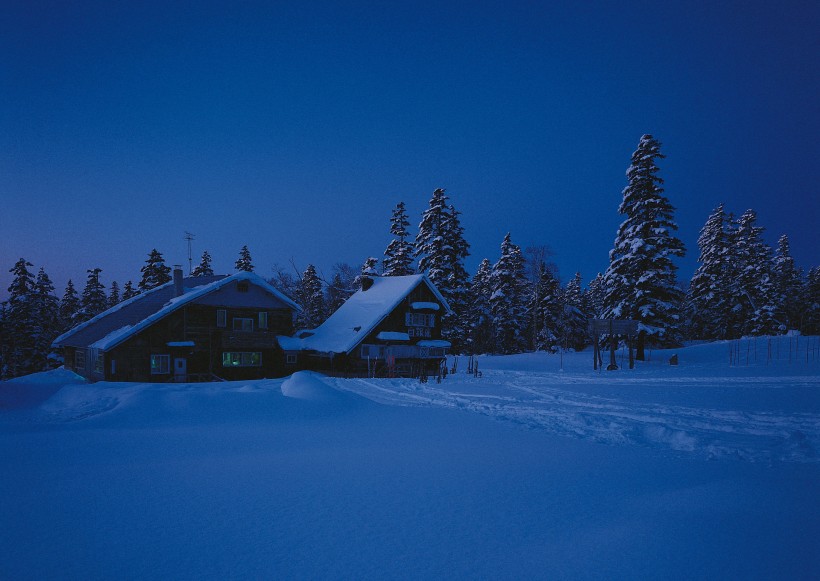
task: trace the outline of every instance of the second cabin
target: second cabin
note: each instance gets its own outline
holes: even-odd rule
[[[294,337],[278,337],[279,343],[285,353],[287,366],[293,370],[308,369],[336,375],[379,376],[383,377],[437,374],[451,345],[441,337],[442,317],[451,312],[448,303],[426,276],[422,275],[388,277],[362,277],[362,288],[352,296],[317,329],[298,331]]]

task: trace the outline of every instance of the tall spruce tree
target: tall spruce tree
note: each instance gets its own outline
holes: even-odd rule
[[[195,277],[202,276],[211,276],[215,273],[212,268],[212,258],[207,250],[202,253],[200,264],[192,271],[191,275]]]
[[[108,299],[108,306],[112,307],[120,303],[122,299],[120,293],[119,285],[116,280],[111,283]]]
[[[323,291],[321,281],[313,264],[309,264],[303,274],[301,278],[297,295],[297,301],[303,309],[297,316],[297,327],[301,329],[312,329],[318,326],[324,321],[327,316]]]
[[[590,282],[586,293],[584,293],[585,297],[586,311],[591,318],[604,318],[606,312],[605,303],[605,298],[606,294],[604,276],[599,272],[594,279]]]
[[[3,324],[5,336],[3,358],[3,367],[7,378],[24,375],[37,371],[38,361],[35,338],[38,330],[35,295],[35,281],[34,276],[28,269],[32,264],[21,257],[9,271],[13,276],[12,282],[8,289],[9,296],[5,303]]]
[[[383,276],[403,276],[413,274],[413,259],[414,244],[408,240],[409,234],[407,229],[410,224],[407,215],[404,202],[399,202],[393,211],[390,221],[390,233],[394,237],[388,245],[384,253],[385,257],[383,261]]]
[[[777,320],[775,291],[772,273],[772,250],[764,241],[762,235],[765,229],[757,224],[757,216],[755,210],[749,209],[741,215],[730,234],[732,253],[732,281],[731,294],[734,299],[732,310],[734,322],[734,337],[745,335],[765,335],[777,333],[781,323]]]
[[[802,302],[803,306],[801,316],[801,333],[808,335],[820,335],[820,266],[815,266],[809,270],[805,283]]]
[[[453,311],[442,316],[442,336],[452,343],[452,351],[458,354],[462,350],[467,334],[467,303],[469,278],[464,265],[464,260],[469,254],[469,245],[464,238],[458,212],[453,205],[448,205],[448,198],[442,189],[436,189],[430,201],[428,209],[423,213],[416,238],[415,247],[415,254],[418,259],[418,271],[427,275],[447,301]]]
[[[791,255],[788,237],[784,233],[778,241],[778,245],[774,256],[772,269],[777,317],[787,329],[800,329],[803,309],[803,287],[802,272],[797,268]]]
[[[132,281],[128,280],[125,284],[123,288],[122,299],[124,301],[129,299],[139,294],[138,290],[134,289]]]
[[[56,359],[50,357],[52,352],[51,344],[61,332],[59,312],[60,304],[55,292],[55,287],[42,266],[36,277],[34,289],[34,308],[36,323],[34,351],[35,367],[39,370],[44,370],[52,368],[57,365]]]
[[[495,348],[495,332],[490,305],[492,266],[489,260],[485,258],[480,264],[471,282],[469,290],[469,299],[467,311],[467,338],[465,350],[468,354],[479,354],[492,352]]]
[[[59,319],[62,333],[77,325],[77,315],[80,310],[80,299],[71,279],[69,279],[59,306]]]
[[[665,157],[660,153],[660,143],[650,135],[643,135],[627,171],[628,184],[623,191],[623,198],[618,210],[625,218],[618,231],[610,257],[610,264],[605,275],[607,317],[637,320],[639,324],[638,347],[636,357],[640,360],[644,359],[644,346],[647,340],[656,345],[673,345],[679,342],[680,310],[683,295],[676,282],[676,267],[671,258],[685,255],[684,244],[673,234],[678,228],[673,218],[674,208],[663,194],[663,181],[658,175],[657,159]]]
[[[698,260],[699,264],[691,280],[687,300],[687,334],[694,339],[723,339],[727,337],[731,326],[730,316],[732,303],[731,290],[732,257],[729,243],[728,218],[724,210],[724,205],[720,204],[710,215],[700,232],[698,243],[700,254]]]
[[[576,272],[575,276],[568,282],[564,290],[563,311],[561,321],[561,332],[563,341],[562,345],[577,351],[582,350],[587,344],[587,316],[584,311],[580,272]]]
[[[162,254],[154,248],[150,253],[145,265],[141,269],[142,277],[138,285],[140,292],[147,291],[172,281],[171,272],[171,268],[165,264]]]
[[[105,293],[105,288],[100,280],[101,268],[96,268],[87,270],[88,275],[87,282],[80,299],[80,310],[77,316],[78,322],[82,322],[90,319],[108,308],[108,299]]]
[[[494,325],[494,332],[496,341],[495,352],[504,354],[523,352],[526,346],[527,310],[527,301],[529,293],[527,276],[520,247],[512,242],[509,232],[501,243],[501,256],[493,267],[491,278],[491,286],[490,307]]]
[[[235,270],[242,272],[254,272],[254,267],[252,261],[251,255],[246,244],[241,248],[239,257],[235,263]]]
[[[532,295],[537,301],[531,305],[532,316],[537,319],[535,342],[534,348],[541,351],[556,352],[562,345],[563,330],[562,325],[563,321],[562,317],[564,301],[563,290],[554,270],[545,266],[540,271],[539,279],[535,284],[535,288]]]

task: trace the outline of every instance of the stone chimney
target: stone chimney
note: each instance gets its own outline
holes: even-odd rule
[[[173,272],[174,294],[175,298],[180,296],[184,293],[183,282],[183,273],[181,265],[173,265]]]
[[[360,278],[361,280],[361,287],[362,291],[366,291],[371,288],[374,282],[373,278],[370,275],[362,274]]]

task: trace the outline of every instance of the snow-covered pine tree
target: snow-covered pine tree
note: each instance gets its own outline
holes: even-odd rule
[[[459,353],[463,348],[467,333],[466,315],[469,277],[464,267],[464,260],[469,254],[469,245],[464,238],[458,212],[453,205],[447,205],[448,198],[442,189],[436,189],[430,201],[428,209],[423,213],[416,238],[415,254],[418,259],[418,272],[426,274],[447,301],[453,312],[442,316],[442,336],[452,343],[452,352]]]
[[[529,330],[527,334],[527,350],[535,350],[538,342],[538,337],[544,322],[534,314],[538,311],[542,296],[539,294],[542,288],[538,283],[545,269],[551,269],[554,275],[558,270],[556,263],[546,261],[553,254],[547,245],[533,245],[526,248],[524,252],[525,258],[525,267],[527,272],[530,291],[527,308],[529,315]]]
[[[364,262],[361,268],[360,276],[365,277],[363,276],[375,277],[379,276],[377,269],[378,263],[379,263],[378,258],[372,257],[368,257]]]
[[[152,289],[167,283],[172,280],[170,267],[165,265],[163,256],[158,250],[154,249],[150,252],[145,265],[141,269],[142,277],[138,285],[139,291],[142,292]]]
[[[235,270],[239,271],[252,272],[254,271],[254,267],[252,263],[251,255],[246,244],[241,248],[239,257],[235,263]]]
[[[757,225],[757,216],[755,210],[749,209],[737,221],[734,229],[730,234],[733,265],[731,295],[734,299],[732,310],[734,322],[734,337],[746,335],[765,335],[777,333],[781,323],[776,320],[776,303],[774,283],[772,275],[772,251],[762,238],[764,228]]]
[[[467,310],[467,338],[465,350],[468,354],[480,354],[492,352],[495,348],[494,328],[490,305],[492,265],[485,257],[480,264],[471,282],[469,292],[469,300]]]
[[[540,269],[540,277],[532,294],[539,301],[531,306],[533,315],[538,319],[537,331],[534,348],[541,351],[556,352],[563,346],[563,313],[564,301],[563,290],[553,269],[547,267]]]
[[[297,295],[297,301],[303,309],[297,316],[296,326],[300,329],[312,329],[320,325],[325,319],[327,315],[325,306],[324,295],[321,281],[317,273],[314,265],[309,264],[303,274],[301,278]]]
[[[200,264],[193,269],[191,275],[195,277],[200,276],[211,276],[215,273],[212,268],[212,258],[207,250],[202,253]]]
[[[699,265],[691,280],[686,305],[687,333],[692,339],[723,339],[727,337],[731,326],[731,275],[732,267],[728,228],[728,218],[724,210],[724,205],[720,204],[710,215],[700,232],[698,243],[700,254],[698,259]]]
[[[511,241],[511,237],[508,232],[501,245],[501,256],[493,267],[491,278],[490,308],[493,319],[496,343],[495,352],[507,354],[520,352],[526,348],[527,310],[527,301],[529,293],[529,287],[522,254],[520,248]]]
[[[650,135],[643,135],[626,174],[629,182],[623,192],[623,198],[618,211],[626,218],[619,228],[610,256],[610,264],[605,274],[606,288],[605,304],[607,316],[612,318],[638,320],[639,333],[636,357],[640,360],[644,359],[644,346],[647,341],[659,345],[673,345],[679,342],[680,310],[683,295],[676,282],[676,267],[671,258],[685,255],[684,244],[673,234],[678,228],[673,218],[674,208],[663,194],[663,181],[658,175],[656,159],[665,157],[660,153],[660,143]]]
[[[582,350],[588,343],[587,316],[583,310],[583,301],[581,285],[581,272],[576,272],[575,276],[568,282],[564,290],[563,315],[561,323],[562,331],[562,346],[578,351]]]
[[[111,283],[108,299],[108,304],[109,308],[114,306],[118,304],[122,301],[120,294],[119,285],[116,280]]]
[[[36,329],[34,350],[35,366],[37,370],[44,370],[56,367],[57,361],[49,357],[52,352],[51,343],[61,332],[59,313],[60,304],[55,292],[54,284],[41,266],[35,281],[34,293],[36,324]]]
[[[605,298],[606,294],[604,276],[599,272],[595,278],[590,281],[587,291],[584,295],[587,315],[592,318],[603,318],[605,315]]]
[[[80,299],[80,310],[77,316],[78,322],[82,322],[92,318],[108,308],[108,299],[106,295],[104,286],[100,280],[101,268],[96,268],[87,270],[88,275],[87,282]]]
[[[8,288],[9,296],[4,305],[4,330],[5,336],[3,358],[3,365],[6,378],[16,377],[37,371],[36,337],[38,328],[35,295],[35,280],[33,275],[28,269],[32,264],[21,257],[9,271],[13,276],[12,283]]]
[[[132,281],[128,280],[125,284],[123,288],[122,299],[124,301],[129,299],[139,294],[138,290],[134,289]]]
[[[444,249],[445,244],[444,237],[444,224],[447,219],[447,197],[442,189],[436,189],[430,199],[428,209],[423,212],[421,221],[419,225],[415,243],[415,255],[418,260],[418,271],[427,275],[434,284],[443,292],[442,288],[438,283],[445,283],[449,273],[448,256]]]
[[[78,322],[76,318],[80,310],[80,299],[71,279],[69,279],[59,306],[59,319],[62,333],[75,326]]]
[[[806,280],[803,294],[802,307],[803,312],[802,315],[803,322],[801,332],[806,335],[820,335],[820,266],[815,266],[809,270]]]
[[[778,241],[778,245],[774,255],[772,271],[777,312],[777,319],[783,322],[787,329],[799,329],[801,324],[801,317],[803,309],[802,296],[804,287],[802,277],[802,272],[797,268],[791,255],[789,241],[787,235],[783,234]]]
[[[388,245],[384,253],[385,257],[383,261],[384,276],[403,276],[413,274],[413,256],[414,244],[408,240],[409,234],[407,230],[409,223],[404,202],[399,202],[393,211],[390,221],[391,225],[390,232],[394,237]]]

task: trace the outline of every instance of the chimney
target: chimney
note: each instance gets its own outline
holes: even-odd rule
[[[361,277],[361,287],[362,291],[366,291],[371,288],[374,282],[373,278],[370,276],[362,273]]]
[[[183,285],[183,274],[181,265],[174,265],[173,270],[174,296],[177,297],[181,296],[184,292]]]

